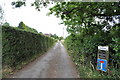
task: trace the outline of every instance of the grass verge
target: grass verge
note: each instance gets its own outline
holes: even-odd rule
[[[69,51],[67,46],[63,41],[62,43],[65,47],[66,48],[68,53],[71,57],[76,66],[77,71],[78,70],[80,78],[90,78],[94,79],[92,78],[97,79],[98,78],[103,79],[107,79],[105,78],[109,79],[110,78],[112,80],[120,80],[120,70],[116,70],[116,69],[110,66],[109,67],[108,71],[106,72],[104,72],[96,70],[96,68],[92,68],[94,67],[89,63],[84,65],[85,64],[81,64],[84,62],[84,57],[83,56],[79,56],[80,60],[79,62],[77,58],[72,58],[75,57],[71,54],[73,54],[77,51],[72,50],[72,52],[69,48]]]

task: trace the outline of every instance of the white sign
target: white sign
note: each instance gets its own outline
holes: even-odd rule
[[[101,50],[108,51],[108,46],[98,46],[98,49]]]

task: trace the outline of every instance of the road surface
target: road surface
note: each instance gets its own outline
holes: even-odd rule
[[[17,72],[13,75],[10,77],[15,78],[78,78],[78,76],[77,72],[75,68],[75,66],[72,61],[70,57],[69,55],[68,57],[68,55],[65,48],[64,47],[61,43],[62,42],[57,42],[54,47],[45,54],[40,57],[34,61],[29,64],[21,70]]]

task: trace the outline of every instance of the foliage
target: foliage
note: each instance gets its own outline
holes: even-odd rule
[[[120,9],[120,7],[119,9],[120,4],[116,2],[114,3],[110,2],[106,3],[102,2],[103,3],[99,2],[100,3],[95,2],[89,3],[91,2],[85,2],[87,3],[81,2],[58,2],[54,7],[50,8],[50,10],[49,14],[53,14],[62,19],[64,24],[67,26],[67,31],[70,33],[78,33],[82,32],[82,29],[80,28],[84,28],[84,30],[86,30],[86,35],[91,35],[95,33],[99,30],[101,31],[101,30],[105,28],[105,24],[107,29],[111,28],[108,24],[108,20],[109,22],[113,21],[114,23],[114,20],[115,16],[118,20],[118,16],[120,12],[119,13]],[[99,21],[96,21],[96,19],[99,19]],[[89,29],[89,32],[87,32],[88,31]]]
[[[51,37],[55,38],[53,39],[58,39],[59,37],[55,34],[51,35]]]
[[[44,34],[41,32],[39,32],[39,34]]]
[[[120,11],[120,3],[118,2],[106,2],[108,3],[102,2],[98,2],[100,3],[95,2],[89,3],[91,2],[85,2],[87,3],[81,2],[58,2],[54,7],[50,8],[50,10],[49,14],[53,14],[58,17],[62,19],[63,23],[67,26],[67,31],[69,32],[70,36],[67,37],[65,41],[65,45],[67,46],[69,52],[73,59],[73,60],[78,67],[83,66],[90,68],[93,71],[95,71],[97,57],[97,47],[101,45],[102,46],[109,46],[109,60],[108,74],[110,76],[105,76],[105,75],[106,74],[101,74],[108,78],[113,75],[110,74],[109,71],[111,71],[114,69],[115,72],[116,70],[116,73],[112,72],[112,74],[114,74],[114,77],[118,77],[120,76],[119,72],[120,70],[119,66],[120,66],[120,58],[119,54],[120,48],[119,40],[120,42],[119,29],[120,25],[119,24],[115,22],[114,18],[117,19],[119,19]],[[108,23],[111,22],[115,25],[113,26],[112,26]]]
[[[31,6],[34,6],[36,10],[40,11],[40,8],[45,7],[49,6],[47,5],[51,3],[53,4],[54,1],[50,2],[52,1],[46,0],[47,1],[39,0],[35,0],[32,4],[31,2]],[[18,1],[14,1],[10,4],[16,8],[19,8],[23,6],[26,6],[26,0],[16,0]]]
[[[65,42],[64,42],[67,47],[69,55],[73,57],[72,58],[76,65],[78,70],[79,70],[80,77],[87,78],[96,78],[94,77],[98,78],[99,77],[107,78],[111,77],[109,78],[115,77],[119,78],[120,74],[119,71],[120,73],[120,67],[119,69],[120,63],[119,64],[120,60],[119,52],[120,48],[119,47],[120,45],[119,44],[114,42],[112,39],[113,38],[112,36],[114,35],[109,35],[112,33],[104,33],[100,34],[97,34],[93,36],[84,36],[83,38],[83,35],[72,35],[68,36],[65,40]],[[106,73],[102,74],[100,72],[96,71],[97,59],[97,51],[98,53],[97,47],[100,45],[109,45],[110,51],[109,50],[108,70],[106,75]],[[120,39],[120,37],[117,37],[117,39]],[[95,73],[97,74],[99,75],[95,75]],[[92,76],[88,76],[88,74],[90,75]],[[85,74],[85,75],[81,75],[83,74]],[[102,35],[105,34],[107,35]],[[118,46],[116,46],[117,44]],[[115,50],[116,49],[118,50]],[[84,69],[85,68],[87,69]],[[82,74],[81,73],[82,71]],[[93,76],[94,75],[96,76]]]
[[[59,40],[63,40],[63,37],[59,37]]]
[[[64,37],[60,37],[55,34],[54,34],[52,35],[51,36],[51,37],[57,40],[62,40],[63,38]]]
[[[0,4],[0,25],[3,24],[3,19],[4,21],[3,17],[4,19],[4,12]]]
[[[13,1],[11,4],[17,8],[23,6],[24,5],[25,7],[26,4],[24,0],[19,0],[17,1]]]
[[[64,25],[65,24],[67,26],[67,30],[69,33],[71,35],[66,38],[65,43],[67,46],[69,52],[73,59],[73,60],[78,67],[80,68],[79,64],[80,65],[82,66],[84,65],[87,69],[89,66],[90,70],[95,70],[97,54],[97,46],[101,45],[105,46],[109,46],[110,51],[109,52],[109,68],[107,68],[111,71],[113,71],[112,74],[108,72],[112,77],[119,77],[120,79],[120,67],[119,69],[120,63],[119,64],[120,60],[120,35],[119,37],[120,31],[120,25],[116,23],[115,19],[120,19],[120,2],[57,2],[54,4],[56,5],[51,8],[50,9],[49,15],[52,14],[62,19]],[[102,74],[101,78],[102,77],[106,77],[109,78],[109,76],[106,76]],[[108,23],[111,22],[115,25],[113,26],[112,26]],[[40,5],[39,2],[35,6],[39,8],[38,6]]]
[[[2,44],[3,42],[2,46],[3,44],[2,55],[3,69],[7,67],[6,66],[13,69],[16,69],[19,64],[20,66],[23,62],[28,61],[32,58],[37,55],[39,55],[43,53],[49,49],[53,44],[55,41],[55,40],[49,37],[41,35],[41,34],[29,32],[22,30],[20,30],[20,29],[7,26],[2,26]]]
[[[18,26],[19,29],[23,29],[23,30],[31,32],[38,33],[37,30],[36,30],[33,28],[31,28],[27,26],[22,22],[20,22]]]
[[[11,25],[7,22],[6,22],[2,25],[5,26],[9,26]]]
[[[118,24],[112,27],[111,31],[110,31],[110,34],[112,39],[112,43],[109,44],[111,48],[111,55],[112,57],[111,57],[112,60],[111,61],[115,68],[119,68],[120,65],[119,61],[120,62],[120,35],[119,35],[120,34],[120,24]],[[113,59],[112,58],[113,58]]]

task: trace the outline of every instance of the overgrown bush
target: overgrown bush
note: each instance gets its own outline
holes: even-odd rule
[[[88,69],[82,70],[84,69],[81,69],[86,67],[86,68],[90,69],[91,72],[90,76],[93,73],[99,74],[97,73],[99,73],[100,76],[98,76],[96,75],[92,77],[99,77],[110,78],[108,77],[113,78],[111,77],[116,78],[114,77],[120,78],[120,34],[119,36],[120,32],[120,25],[118,24],[114,26],[113,26],[110,31],[100,31],[100,32],[93,35],[85,35],[81,33],[82,34],[72,34],[66,38],[65,42],[64,42],[67,48],[70,55],[72,56],[73,60],[77,66],[77,67],[80,72],[81,77],[86,77],[93,78],[89,76],[87,76],[89,73],[89,71],[85,71]],[[107,73],[103,73],[103,74],[100,73],[96,71],[97,60],[98,46],[109,46],[109,54],[108,65],[108,69]],[[85,75],[81,75],[81,71],[84,72],[86,72],[86,76]],[[85,67],[80,67],[83,66]]]

